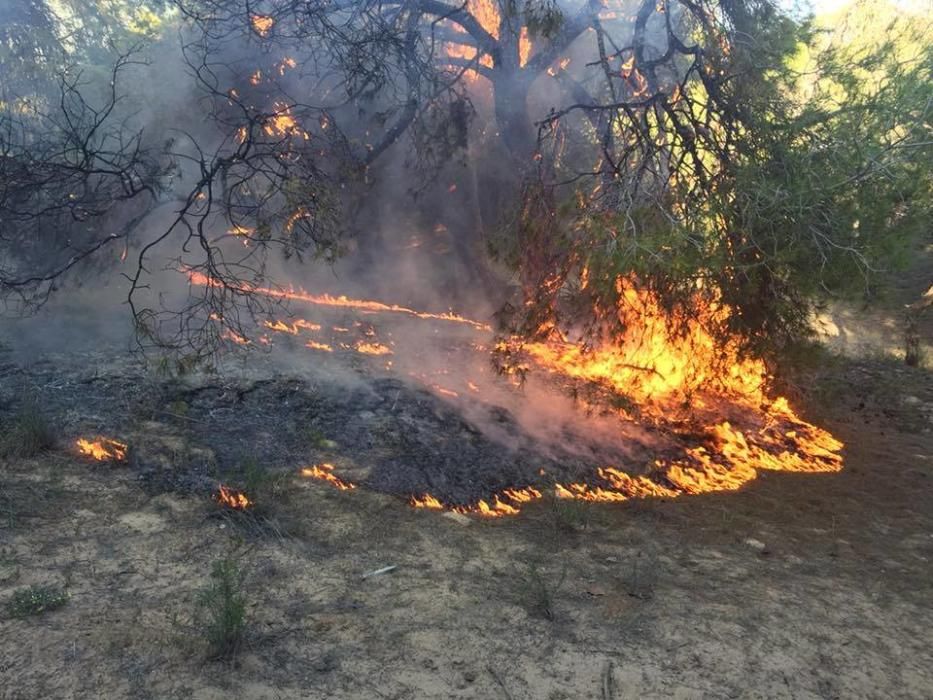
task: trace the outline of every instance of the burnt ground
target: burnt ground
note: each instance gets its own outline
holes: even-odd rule
[[[131,445],[130,466],[144,492],[154,496],[164,492],[209,495],[219,484],[241,481],[252,464],[271,472],[294,471],[300,467],[323,462],[334,464],[340,476],[373,490],[402,497],[429,492],[451,504],[468,504],[509,487],[542,484],[541,470],[563,481],[578,479],[598,466],[599,443],[581,451],[581,436],[562,435],[545,446],[526,433],[507,409],[495,404],[475,406],[472,420],[464,416],[458,405],[424,387],[397,378],[375,374],[352,351],[329,359],[329,368],[352,362],[351,374],[332,375],[320,369],[311,379],[282,375],[268,358],[253,358],[259,366],[247,372],[167,378],[148,372],[131,357],[105,353],[54,357],[23,366],[11,361],[0,369],[4,377],[0,406],[10,418],[28,404],[40,405],[67,444],[78,437],[113,436]],[[639,445],[646,462],[650,453]],[[560,447],[574,443],[574,451]]]
[[[28,585],[56,585],[70,595],[65,607],[21,619],[0,611],[0,698],[511,698],[764,697],[771,698],[930,697],[933,693],[933,379],[929,370],[911,370],[884,360],[834,360],[800,381],[800,401],[846,444],[846,468],[839,474],[765,473],[739,492],[611,505],[535,502],[514,519],[465,519],[409,509],[399,497],[378,493],[380,474],[407,463],[421,466],[446,455],[445,474],[482,459],[505,481],[527,461],[560,460],[553,452],[537,454],[531,441],[507,451],[430,393],[384,377],[335,382],[271,375],[265,367],[251,368],[236,379],[171,380],[144,372],[129,359],[102,354],[28,362],[5,356],[0,404],[5,422],[28,397],[35,397],[60,436],[59,448],[38,457],[5,460],[0,470],[0,602]],[[196,602],[214,560],[234,556],[243,572],[248,624],[243,644],[232,661],[210,661],[195,618]],[[256,515],[223,516],[208,495],[219,478],[236,480],[251,459],[273,472]],[[125,438],[134,452],[128,465],[87,463],[70,452],[70,439],[91,431]],[[296,476],[295,465],[327,460],[374,488],[346,492]],[[397,567],[387,574],[363,576],[385,566]]]

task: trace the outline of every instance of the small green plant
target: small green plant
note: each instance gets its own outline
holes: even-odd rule
[[[4,421],[3,429],[0,433],[0,456],[4,457],[21,458],[37,455],[54,447],[55,441],[55,434],[53,428],[34,402],[29,402],[22,406],[12,417],[8,422]]]
[[[243,491],[251,497],[256,498],[262,493],[266,493],[274,484],[275,480],[275,475],[270,472],[261,462],[254,458],[250,457],[244,461],[241,467],[243,486]]]
[[[60,608],[66,604],[69,599],[68,594],[63,590],[50,586],[31,586],[16,590],[7,604],[7,610],[11,617],[26,617],[40,614],[44,612]]]
[[[306,429],[305,434],[307,440],[314,448],[325,450],[335,449],[338,445],[336,442],[327,438],[325,433],[318,428],[313,426]]]
[[[202,633],[208,643],[210,658],[232,658],[239,649],[245,629],[246,603],[242,588],[243,584],[243,576],[235,560],[228,556],[214,562],[210,576],[210,582],[200,593],[197,600],[198,608],[197,621]]]
[[[562,583],[566,572],[562,572],[560,577],[556,584],[552,586],[535,564],[529,564],[526,570],[518,579],[518,592],[521,605],[532,615],[542,617],[551,621],[554,617],[554,595]]]

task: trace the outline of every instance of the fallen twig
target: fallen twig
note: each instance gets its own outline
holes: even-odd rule
[[[388,573],[396,569],[398,567],[395,565],[389,565],[363,574],[360,578],[364,579]]]

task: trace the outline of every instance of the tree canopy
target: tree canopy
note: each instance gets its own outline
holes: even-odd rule
[[[347,193],[364,191],[379,174],[378,161],[405,152],[411,180],[428,182],[454,159],[472,159],[509,194],[489,205],[498,224],[490,253],[518,274],[520,293],[504,301],[503,331],[521,339],[576,333],[593,340],[624,334],[626,289],[649,289],[682,319],[698,305],[729,307],[714,335],[741,339],[749,351],[764,353],[805,332],[812,304],[826,295],[870,290],[873,273],[889,266],[930,214],[932,52],[923,18],[893,16],[884,32],[857,30],[865,15],[855,11],[844,28],[828,31],[811,18],[790,16],[769,0],[395,0],[258,0],[176,0],[172,4],[58,3],[32,0],[6,8],[0,55],[4,78],[0,99],[0,292],[28,307],[47,298],[63,278],[88,263],[115,261],[108,248],[136,258],[128,293],[141,339],[195,355],[214,349],[228,331],[244,334],[239,312],[264,310],[251,290],[268,282],[267,255],[334,260],[353,225]],[[156,253],[172,258],[178,271],[210,280],[183,308],[160,308],[139,300],[148,283],[148,262]],[[168,224],[150,225],[153,211],[171,209]],[[163,115],[159,102],[177,111]]]

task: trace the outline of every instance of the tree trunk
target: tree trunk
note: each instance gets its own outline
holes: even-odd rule
[[[530,86],[530,82],[526,76],[510,71],[496,76],[493,82],[495,115],[500,137],[514,160],[525,164],[529,163],[536,144],[536,137],[533,124],[529,116],[527,103]]]

